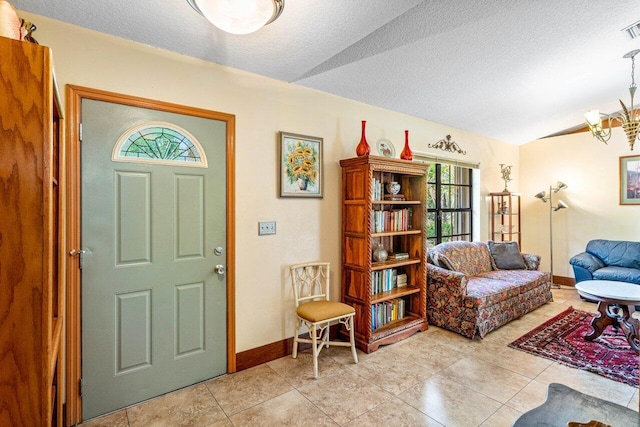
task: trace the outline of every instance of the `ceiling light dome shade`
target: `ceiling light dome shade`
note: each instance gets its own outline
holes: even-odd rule
[[[226,32],[234,34],[248,34],[256,31],[278,18],[284,7],[284,0],[186,0],[192,7],[210,21],[213,25]]]

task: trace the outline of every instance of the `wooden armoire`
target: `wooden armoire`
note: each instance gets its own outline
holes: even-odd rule
[[[61,426],[63,422],[64,386],[64,251],[64,164],[61,111],[53,72],[52,55],[49,48],[23,41],[0,37],[0,426]]]

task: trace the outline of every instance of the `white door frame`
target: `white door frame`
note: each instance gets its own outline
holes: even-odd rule
[[[227,305],[227,373],[236,372],[235,311],[235,115],[99,90],[67,84],[66,98],[67,128],[65,146],[67,157],[67,220],[66,247],[70,249],[80,249],[81,216],[80,211],[81,184],[80,169],[80,131],[82,99],[89,99],[187,115],[226,122],[226,182],[227,202],[226,217],[227,239],[226,243],[227,253],[226,293]],[[79,257],[67,256],[67,269],[66,332],[66,416],[67,426],[78,424],[82,421],[82,399],[80,386],[82,353],[81,342],[81,276],[79,266]]]

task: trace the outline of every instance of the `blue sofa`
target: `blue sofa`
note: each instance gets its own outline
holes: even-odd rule
[[[634,283],[640,285],[640,242],[606,240],[602,239],[598,239],[589,241],[585,251],[571,258],[570,263],[573,267],[576,282],[580,282],[586,280],[610,280]]]

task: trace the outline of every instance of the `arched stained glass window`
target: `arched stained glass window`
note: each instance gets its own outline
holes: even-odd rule
[[[195,167],[207,167],[206,155],[199,142],[186,130],[173,124],[161,122],[149,122],[129,128],[118,140],[113,151],[112,160],[117,161],[162,164],[170,164]]]

